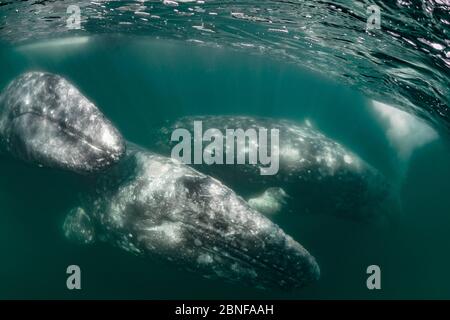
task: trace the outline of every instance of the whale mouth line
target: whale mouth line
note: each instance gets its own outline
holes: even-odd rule
[[[102,152],[109,153],[109,151],[94,144],[93,140],[79,130],[68,124],[49,116],[35,110],[30,111],[25,111],[15,115],[13,118],[14,120],[27,115],[31,115],[42,118],[57,126],[64,134],[73,138],[78,142],[85,144],[97,151]]]
[[[185,238],[185,241],[193,241],[197,239],[203,243],[208,243],[208,246],[202,245],[198,246],[198,249],[205,253],[212,254],[226,261],[237,263],[241,265],[242,274],[255,272],[255,277],[250,281],[263,280],[264,284],[260,284],[266,288],[275,286],[282,288],[286,287],[297,288],[304,287],[309,280],[304,280],[308,278],[312,281],[316,278],[312,269],[308,267],[306,263],[303,265],[296,263],[291,266],[294,272],[291,272],[275,261],[271,264],[263,258],[252,255],[247,251],[242,248],[242,240],[234,244],[226,241],[224,234],[205,224],[194,224],[189,222],[184,219],[180,220],[169,219],[170,222],[182,222],[184,233],[189,235],[189,239]],[[261,247],[258,250],[265,247],[265,242],[261,237],[257,236],[251,240],[261,243]],[[238,279],[239,275],[232,278]],[[263,249],[261,249],[265,252],[270,252]],[[270,260],[269,256],[266,260]]]
[[[271,266],[267,263],[261,260],[259,260],[247,254],[243,251],[236,247],[232,246],[226,246],[230,249],[234,249],[232,251],[233,255],[227,255],[220,252],[212,249],[203,248],[206,252],[218,254],[221,258],[232,261],[241,263],[251,268],[255,268],[265,271],[264,278],[267,282],[270,278],[273,283],[277,282],[278,283],[283,282],[293,284],[297,284],[301,285],[302,281],[297,280],[297,279],[276,265]],[[273,271],[280,276],[280,280],[274,275],[270,276]]]
[[[280,283],[280,281],[293,284],[302,284],[303,280],[299,280],[294,277],[286,270],[284,270],[282,266],[276,264],[274,265],[270,265],[262,259],[258,259],[250,255],[244,250],[237,246],[222,240],[222,235],[217,231],[204,225],[193,225],[183,220],[183,224],[192,231],[197,231],[200,229],[199,237],[212,241],[202,234],[204,233],[211,233],[217,236],[212,238],[215,244],[223,245],[222,248],[227,247],[232,254],[228,256],[219,250],[208,249],[207,247],[202,247],[205,251],[210,253],[213,252],[222,258],[233,261],[240,262],[252,268],[256,268],[264,271],[270,274],[270,273],[275,271],[280,277],[280,280],[275,277],[270,277],[272,281]],[[254,240],[260,241],[264,245],[264,241],[258,237]],[[267,279],[267,274],[263,277]],[[302,271],[306,273],[306,270]]]

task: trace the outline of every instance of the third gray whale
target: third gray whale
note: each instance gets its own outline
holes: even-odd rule
[[[268,192],[282,194],[280,200],[287,203],[290,209],[302,213],[323,213],[354,220],[381,223],[396,221],[398,209],[398,202],[392,187],[388,180],[372,166],[337,142],[327,137],[318,130],[309,125],[281,119],[246,116],[190,116],[171,121],[154,131],[153,142],[157,151],[170,156],[172,147],[178,142],[171,142],[171,135],[175,129],[183,128],[192,133],[194,121],[202,121],[203,131],[212,128],[225,132],[226,129],[255,129],[258,133],[258,128],[279,129],[279,172],[274,175],[260,175],[260,164],[236,164],[232,165],[216,164],[197,164],[193,165],[197,170],[217,178],[246,199],[257,197],[255,203],[260,203],[267,200],[275,201],[277,197],[267,197]],[[272,207],[278,203],[263,203],[262,207]],[[238,157],[238,152],[248,152],[248,149],[236,151],[234,158]],[[204,146],[210,142],[203,142]]]

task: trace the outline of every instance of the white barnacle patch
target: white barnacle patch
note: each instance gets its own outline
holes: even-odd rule
[[[258,275],[257,274],[255,270],[251,268],[246,268],[237,263],[234,263],[231,267],[231,268],[235,273],[248,276],[252,278],[257,278]]]
[[[197,258],[197,263],[200,264],[210,264],[214,261],[210,254],[201,253]]]
[[[330,146],[326,146],[324,149],[323,159],[328,168],[332,170],[336,169],[336,151],[331,148]]]
[[[296,148],[295,148],[290,145],[287,145],[282,147],[280,154],[281,155],[283,160],[287,162],[289,164],[294,164],[299,162],[301,158],[300,151]]]
[[[224,188],[218,183],[211,183],[208,188],[209,192],[211,195],[212,196],[219,196],[223,194]]]
[[[182,222],[165,222],[160,225],[147,228],[146,227],[146,231],[150,232],[158,241],[170,245],[174,245],[179,243],[183,241]]]
[[[116,137],[113,136],[111,131],[109,130],[103,130],[102,133],[101,139],[106,145],[111,146],[116,146]]]
[[[179,171],[171,162],[164,162],[156,160],[147,155],[137,154],[136,157],[140,171],[139,175],[141,180],[140,184],[141,186],[137,195],[139,201],[144,202],[150,201],[151,202],[155,201],[154,196],[159,193],[164,194],[167,199],[174,197],[176,186],[174,183],[167,183],[170,181],[175,181]]]
[[[118,246],[124,250],[131,253],[139,255],[143,253],[142,252],[139,248],[134,245],[132,241],[130,241],[129,237],[125,236],[124,236],[117,241]]]
[[[352,164],[354,160],[353,161],[353,157],[349,156],[351,155],[345,154],[343,160],[344,158],[344,162],[347,164]]]
[[[346,165],[353,168],[353,169],[360,170],[362,165],[361,160],[361,159],[354,155],[350,153],[346,153],[343,149],[342,153],[343,153],[342,159],[345,165]]]
[[[128,201],[132,196],[133,192],[133,189],[131,185],[127,185],[120,188],[117,194],[115,201],[110,201],[107,210],[108,214],[107,216],[110,224],[111,224],[116,228],[121,228],[124,226],[125,220],[124,222],[125,217],[124,212],[125,214],[125,208]],[[97,208],[98,211],[101,208]]]
[[[262,234],[264,235],[269,233],[269,234],[275,230],[274,228],[274,224],[269,219],[262,215],[258,214],[258,215],[253,216],[251,222],[251,228],[247,229],[249,233],[255,236]]]

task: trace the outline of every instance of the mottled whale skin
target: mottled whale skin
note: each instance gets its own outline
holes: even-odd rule
[[[279,129],[279,172],[275,175],[260,175],[260,164],[228,165],[208,164],[192,165],[198,170],[218,179],[245,198],[251,198],[262,194],[271,188],[282,188],[288,195],[284,200],[289,208],[299,212],[322,213],[359,221],[381,223],[390,223],[395,219],[398,204],[389,182],[373,167],[335,141],[331,140],[307,123],[301,124],[291,121],[279,119],[244,116],[192,116],[181,118],[156,130],[153,140],[156,145],[155,150],[165,155],[170,155],[172,148],[177,142],[171,142],[171,133],[178,128],[184,128],[190,131],[193,138],[193,121],[202,121],[203,132],[210,128],[219,129],[224,134],[226,129],[255,129],[258,133],[258,128]],[[210,142],[204,142],[205,148]],[[270,133],[267,140],[270,142]]]
[[[116,165],[96,176],[95,188],[85,196],[81,206],[72,210],[65,220],[64,230],[67,237],[87,244],[97,238],[134,254],[164,259],[207,277],[220,278],[265,288],[292,289],[303,286],[319,278],[319,268],[313,256],[299,244],[263,215],[253,209],[230,189],[217,180],[175,160],[146,151],[134,145],[128,144],[125,157]]]
[[[28,72],[14,79],[0,95],[0,150],[24,161],[46,167],[51,167],[73,171],[79,173],[90,173],[99,171],[117,162],[125,152],[125,143],[120,133],[95,105],[84,96],[69,82],[60,76],[42,72]]]

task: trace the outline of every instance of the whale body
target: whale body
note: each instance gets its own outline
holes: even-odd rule
[[[73,171],[79,173],[92,173],[103,169],[117,162],[125,152],[125,143],[120,133],[92,102],[82,95],[78,89],[65,79],[57,75],[41,72],[28,72],[14,79],[0,95],[0,150],[24,161],[42,166],[50,167]]]
[[[217,180],[175,160],[149,152],[128,143],[125,157],[116,165],[96,176],[94,186],[83,198],[81,206],[72,210],[65,220],[64,229],[66,236],[79,242],[89,243],[97,239],[108,242],[122,249],[138,255],[154,257],[170,261],[184,268],[201,274],[206,277],[215,277],[241,282],[259,287],[290,289],[301,287],[319,278],[319,268],[313,256],[299,244],[263,215],[253,209],[230,189]]]
[[[362,159],[308,124],[301,124],[291,121],[279,119],[245,116],[188,116],[169,123],[155,130],[153,138],[156,151],[169,156],[173,147],[179,141],[171,142],[171,134],[176,129],[183,128],[192,133],[194,121],[202,121],[203,130],[217,129],[224,133],[226,129],[254,129],[257,133],[259,128],[279,130],[279,172],[274,175],[260,175],[261,164],[237,164],[233,165],[215,164],[192,164],[196,169],[218,179],[245,198],[251,198],[255,205],[265,207],[268,199],[272,202],[275,198],[266,198],[267,192],[278,188],[287,193],[287,197],[282,197],[280,204],[268,203],[276,209],[284,203],[292,210],[301,212],[322,213],[355,220],[385,223],[389,220],[394,219],[398,204],[391,185],[384,176]],[[235,160],[242,151],[248,156],[248,148],[234,152]],[[210,142],[203,142],[203,148]]]

